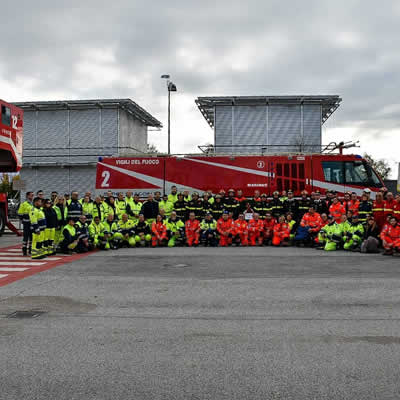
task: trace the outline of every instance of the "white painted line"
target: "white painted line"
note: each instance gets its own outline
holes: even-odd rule
[[[21,261],[25,260],[27,261],[31,261],[31,259],[30,257],[18,256],[8,256],[4,257],[0,252],[0,261]],[[51,258],[47,258],[45,259],[55,260],[59,260],[62,258],[60,257],[53,257]]]
[[[9,249],[5,251],[12,252],[17,252],[21,253],[22,252],[22,248],[12,248],[14,249]]]
[[[28,270],[30,268],[22,268],[18,267],[16,268],[4,267],[0,267],[0,271],[3,272],[20,272]]]
[[[22,257],[22,253],[20,254],[16,254],[4,252],[1,252],[0,255],[1,256],[15,257],[20,256]],[[27,257],[29,256],[24,256]]]
[[[37,266],[45,264],[45,262],[33,261],[32,259],[31,261],[27,261],[23,262],[23,261],[12,262],[4,261],[0,261],[0,265],[7,266],[18,265],[22,266],[29,265],[35,265]]]
[[[9,275],[7,274],[0,274],[0,279],[3,278],[7,277]]]

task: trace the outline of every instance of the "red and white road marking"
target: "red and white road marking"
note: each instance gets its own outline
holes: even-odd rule
[[[22,255],[22,251],[20,246],[12,246],[14,247],[0,248],[0,287],[32,275],[55,267],[64,264],[80,259],[88,255],[88,253],[82,254],[77,254],[69,255],[59,254],[45,258],[46,259],[33,260],[29,257]]]

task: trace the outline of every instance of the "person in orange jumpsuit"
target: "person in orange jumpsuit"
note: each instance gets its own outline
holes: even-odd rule
[[[322,220],[320,215],[316,212],[313,206],[309,208],[308,213],[305,213],[300,223],[300,227],[307,228],[308,233],[308,237],[302,242],[307,243],[312,245],[317,242],[317,237],[322,225]]]
[[[259,214],[258,213],[254,213],[252,218],[249,222],[249,238],[250,244],[251,246],[255,246],[257,240],[257,244],[261,246],[263,242],[263,240],[264,222],[259,218]]]
[[[393,215],[397,220],[399,224],[400,222],[400,194],[397,194],[395,199],[396,201],[393,207]]]
[[[274,233],[274,227],[276,223],[275,217],[274,219],[272,215],[272,214],[268,212],[265,217],[264,222],[264,227],[263,238],[264,244],[270,245],[272,242],[273,237]]]
[[[220,236],[219,245],[223,247],[227,246],[231,244],[232,244],[232,240],[234,228],[232,219],[229,217],[229,213],[228,211],[224,211],[221,218],[217,221],[217,232],[218,232]]]
[[[359,201],[355,192],[352,192],[351,195],[351,199],[348,203],[347,206],[347,210],[352,211],[353,215],[352,213],[353,216],[358,215],[359,207],[360,202]]]
[[[290,228],[283,215],[282,214],[279,218],[278,223],[274,225],[273,231],[273,235],[272,244],[275,246],[288,246],[289,242],[290,232]]]
[[[248,224],[244,217],[244,213],[240,213],[238,217],[233,223],[233,240],[237,245],[241,244],[243,246],[247,246],[248,244]]]
[[[377,224],[379,229],[382,229],[386,221],[384,208],[385,204],[382,193],[378,192],[376,195],[376,199],[373,202],[372,212],[374,219]]]
[[[157,220],[152,223],[152,245],[153,247],[160,246],[165,246],[167,243],[167,230],[166,226],[163,221],[161,215],[157,215],[156,219]]]
[[[384,213],[385,217],[388,217],[389,215],[393,215],[393,209],[395,205],[396,201],[395,202],[393,194],[392,192],[388,192],[386,195],[386,199],[384,202]]]
[[[346,209],[339,201],[337,197],[334,197],[332,201],[332,205],[329,208],[329,212],[334,218],[336,222],[336,223],[340,224],[342,215],[344,214],[345,216],[346,212]]]
[[[396,255],[400,256],[400,225],[394,216],[391,216],[389,222],[389,224],[386,230],[381,233],[381,237],[383,246],[385,250],[384,255],[392,255],[396,254]]]
[[[195,217],[195,213],[190,211],[189,215],[189,219],[185,222],[185,226],[186,242],[189,247],[194,246],[192,245],[198,246],[199,242],[201,226],[200,228],[200,223]]]

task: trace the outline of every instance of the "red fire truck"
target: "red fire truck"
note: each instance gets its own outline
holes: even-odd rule
[[[226,191],[231,188],[235,190],[242,189],[244,196],[249,197],[253,196],[255,189],[270,196],[275,191],[292,189],[298,196],[302,190],[313,191],[318,190],[324,193],[328,190],[334,190],[341,194],[347,191],[355,192],[360,196],[365,188],[369,188],[372,192],[376,192],[383,186],[383,182],[367,161],[358,155],[328,154],[299,154],[248,156],[235,155],[225,156],[201,156],[197,155],[120,158],[100,158],[97,164],[96,189],[97,193],[125,191],[129,189],[139,193],[140,197],[145,198],[149,192],[159,191],[169,193],[172,185],[177,186],[179,191],[187,190],[191,192],[196,191],[201,193],[207,190],[217,193],[222,189]]]
[[[18,172],[22,166],[22,151],[23,129],[23,110],[0,99],[1,112],[0,131],[0,173],[7,172]],[[6,193],[0,193],[0,234],[3,232],[6,225],[13,231],[18,233],[17,229],[8,221],[8,206]]]

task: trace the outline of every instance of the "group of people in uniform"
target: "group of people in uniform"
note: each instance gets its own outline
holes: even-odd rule
[[[377,252],[383,251],[384,255],[400,255],[400,197],[384,190],[376,194],[375,200],[370,200],[371,193],[367,188],[359,199],[356,193],[346,193],[342,199],[334,191],[327,191],[323,197],[319,191],[309,194],[304,190],[297,199],[292,191],[274,192],[270,198],[256,190],[252,198],[244,197],[241,190],[221,190],[216,196],[209,190],[201,196],[195,192],[191,194],[187,191],[179,192],[177,187],[173,186],[170,193],[162,195],[158,191],[149,195],[145,201],[141,201],[138,194],[131,191],[114,196],[111,191],[93,199],[89,191],[80,199],[78,191],[62,196],[55,191],[46,199],[43,191],[27,192],[25,201],[20,205],[18,213],[23,225],[22,255],[30,255],[34,260],[53,255],[57,252],[70,253],[75,252],[82,253],[96,249],[109,250],[123,247],[192,246],[260,246],[264,245],[279,246],[306,246],[329,251],[342,249],[350,251]]]

